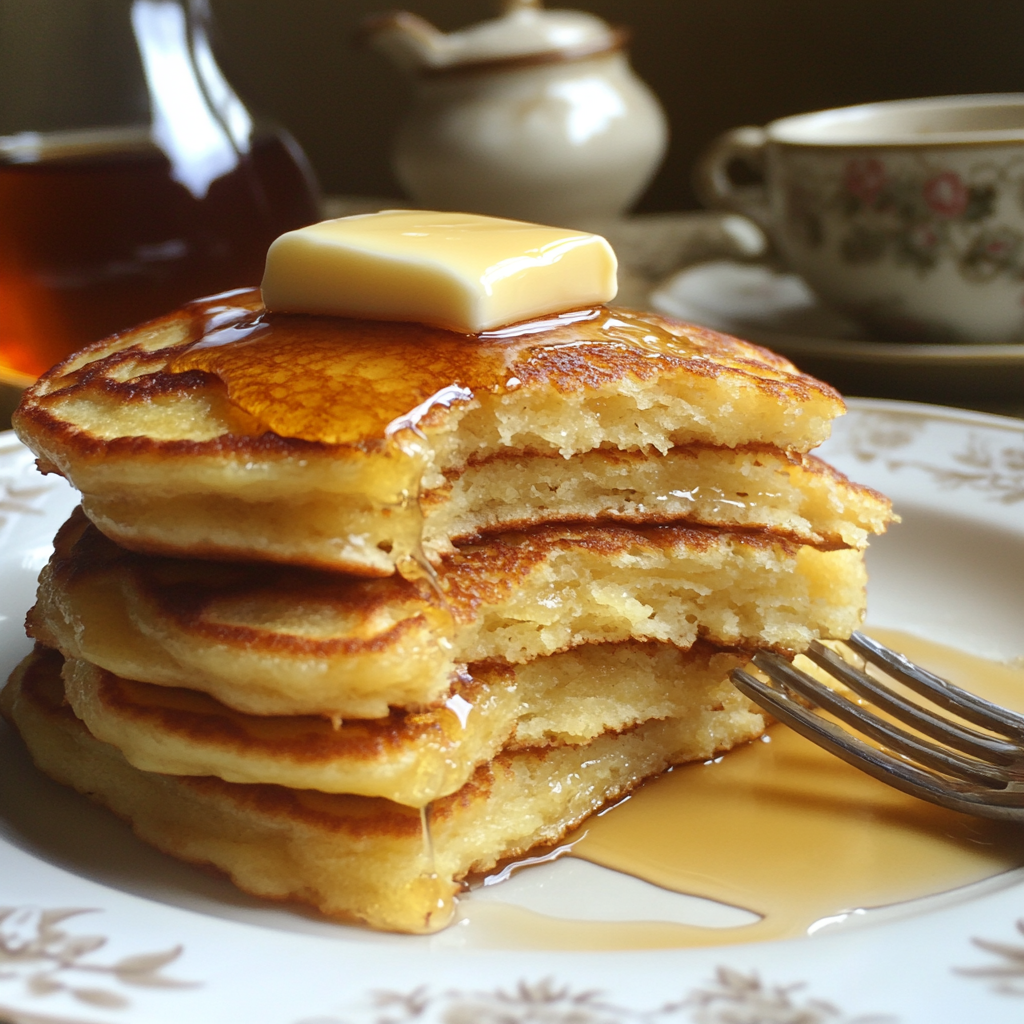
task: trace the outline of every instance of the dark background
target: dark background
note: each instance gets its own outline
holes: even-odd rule
[[[661,98],[671,122],[672,140],[666,161],[638,209],[651,211],[685,209],[697,205],[688,179],[696,155],[719,132],[740,124],[761,124],[780,116],[818,108],[889,98],[994,91],[1024,91],[1024,0],[587,0],[568,0],[551,6],[580,7],[635,30],[631,56],[636,69]],[[388,0],[211,0],[219,28],[217,51],[223,67],[244,99],[287,126],[305,147],[326,192],[400,195],[388,167],[388,143],[407,102],[408,86],[382,56],[354,48],[351,36],[364,15],[389,7]],[[495,14],[498,4],[487,0],[409,0],[409,7],[447,31]]]

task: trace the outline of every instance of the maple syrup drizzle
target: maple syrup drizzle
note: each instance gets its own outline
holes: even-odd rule
[[[436,854],[431,825],[432,803],[419,809],[423,862],[421,877],[434,892],[434,906],[429,916],[437,914],[447,923],[451,918],[455,910],[454,902],[446,887],[442,884],[436,868]]]
[[[783,726],[773,726],[766,742],[754,742],[710,763],[683,766],[647,783],[610,813],[591,818],[562,844],[574,844],[568,853],[669,889],[757,912],[759,921],[739,927],[710,928],[665,922],[609,924],[548,918],[507,904],[463,902],[459,912],[475,935],[474,945],[496,948],[612,949],[715,945],[798,937],[862,909],[902,902],[958,888],[1024,865],[1024,826],[969,817],[914,799],[854,769]],[[998,664],[892,630],[870,629],[872,636],[963,687],[1013,709],[1024,711],[1024,668]]]
[[[684,335],[678,336],[638,315],[602,307],[572,311],[470,336],[422,324],[263,312],[258,303],[258,292],[237,294],[235,314],[227,297],[193,305],[196,341],[169,363],[171,373],[199,369],[215,374],[225,383],[230,399],[272,431],[282,436],[330,444],[372,445],[415,432],[434,407],[471,401],[476,393],[513,391],[521,382],[516,367],[528,368],[532,359],[566,349],[634,349],[652,357],[694,357],[697,347]]]

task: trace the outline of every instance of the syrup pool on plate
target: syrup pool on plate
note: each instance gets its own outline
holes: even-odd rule
[[[967,816],[912,798],[847,765],[782,725],[775,725],[764,738],[707,763],[682,766],[645,784],[611,812],[591,818],[563,843],[569,855],[643,880],[670,892],[702,897],[753,913],[747,924],[719,927],[642,920],[613,923],[556,918],[501,902],[500,883],[487,902],[462,901],[460,912],[466,945],[496,948],[611,949],[715,945],[803,936],[860,910],[889,905],[949,891],[1024,866],[1024,826]],[[895,631],[875,628],[870,634],[958,685],[1018,711],[1024,711],[1024,667],[998,664]]]

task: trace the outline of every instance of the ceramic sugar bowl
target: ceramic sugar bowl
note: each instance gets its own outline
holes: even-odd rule
[[[511,0],[499,17],[446,35],[418,16],[405,12],[371,18],[364,27],[369,41],[415,78],[414,104],[394,143],[394,170],[413,200],[428,208],[464,210],[550,223],[576,224],[620,214],[639,196],[661,161],[667,140],[666,120],[657,99],[633,72],[623,50],[628,33],[584,12],[544,10],[538,1]]]

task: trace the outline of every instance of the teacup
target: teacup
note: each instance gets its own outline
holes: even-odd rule
[[[696,185],[707,204],[745,213],[766,229],[785,259],[826,302],[865,325],[875,336],[902,341],[993,343],[1024,341],[1024,93],[882,102],[786,117],[761,128],[743,127],[722,135],[699,160]],[[756,167],[760,178],[756,184],[738,185],[730,174],[738,161]]]

